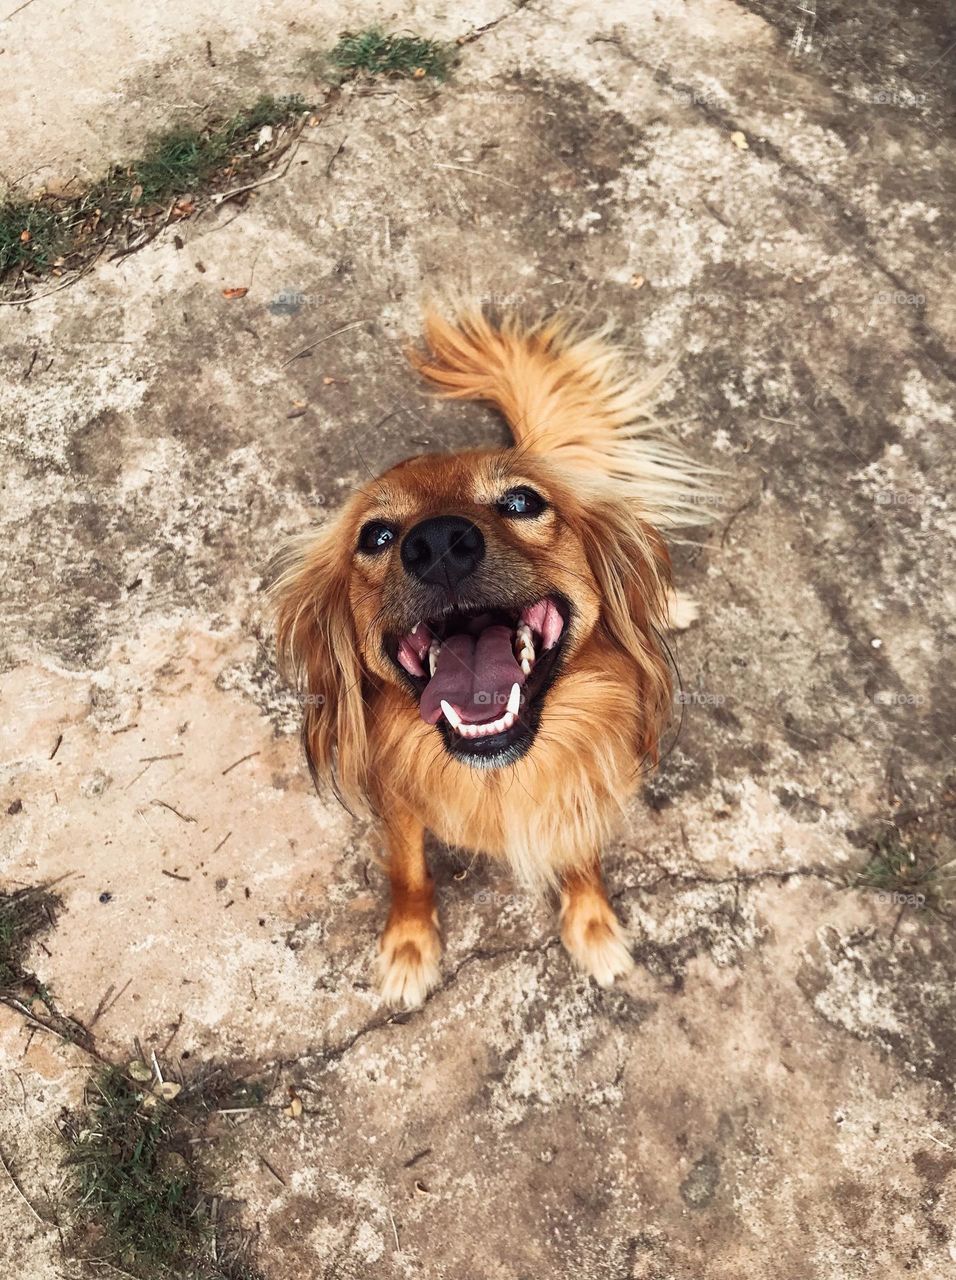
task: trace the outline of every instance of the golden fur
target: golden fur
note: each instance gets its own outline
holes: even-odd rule
[[[294,544],[276,588],[279,654],[308,695],[303,730],[306,751],[316,780],[331,779],[349,808],[378,815],[389,854],[393,904],[382,946],[382,988],[387,998],[414,1004],[438,981],[438,943],[431,886],[421,849],[424,827],[454,846],[507,859],[519,880],[532,887],[561,886],[563,938],[577,961],[602,982],[625,970],[627,949],[600,882],[598,859],[646,762],[656,761],[660,734],[670,709],[670,680],[661,639],[671,599],[670,563],[660,530],[697,521],[702,480],[644,414],[652,381],[635,385],[622,374],[617,356],[602,336],[576,337],[560,319],[529,327],[511,319],[496,327],[479,311],[464,311],[451,323],[432,311],[426,320],[427,351],[410,354],[413,365],[447,396],[485,401],[499,408],[510,427],[516,447],[410,458],[354,494],[327,528]],[[384,519],[403,529],[431,515],[459,513],[480,528],[488,548],[487,574],[519,599],[558,592],[574,604],[560,671],[543,702],[538,733],[528,753],[505,768],[478,770],[447,753],[384,652],[384,634],[413,628],[418,618],[396,551],[370,559],[354,554],[360,530],[367,521]],[[504,522],[492,506],[503,486],[529,485],[547,499],[548,511],[536,520]]]

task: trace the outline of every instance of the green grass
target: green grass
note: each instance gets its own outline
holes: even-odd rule
[[[221,1105],[223,1088],[209,1090],[202,1081],[184,1089],[173,1101],[159,1099],[150,1083],[142,1083],[116,1068],[108,1068],[90,1081],[87,1112],[71,1119],[64,1131],[73,1146],[66,1162],[73,1170],[80,1219],[87,1229],[85,1244],[81,1233],[76,1242],[80,1256],[107,1263],[144,1280],[262,1280],[259,1272],[247,1256],[243,1242],[213,1219],[213,1198],[204,1190],[196,1139],[202,1137],[204,1120],[214,1106]],[[248,1090],[238,1096],[232,1089],[229,1100],[235,1105],[254,1105],[262,1096]]]
[[[74,197],[45,195],[29,201],[11,197],[0,201],[0,280],[14,275],[17,296],[29,297],[36,278],[52,270],[56,275],[83,270],[125,230],[127,243],[119,245],[119,253],[133,252],[160,230],[165,211],[177,197],[192,196],[197,204],[205,197],[260,172],[271,160],[268,148],[260,154],[255,145],[263,125],[289,125],[314,107],[298,96],[278,97],[264,95],[250,107],[203,128],[182,125],[150,139],[141,157],[111,167],[105,176]],[[387,33],[376,27],[357,32],[345,32],[321,62],[340,81],[357,74],[445,79],[456,58],[456,46],[409,34]],[[177,219],[195,211],[189,208],[176,211]]]
[[[871,856],[860,872],[856,882],[859,887],[874,889],[884,894],[896,895],[901,906],[910,901],[915,905],[926,906],[941,915],[953,896],[954,876],[952,860],[941,859],[933,852],[907,837],[894,825],[887,825],[870,842]]]
[[[112,231],[122,229],[133,218],[159,217],[176,197],[194,196],[198,201],[204,194],[257,173],[268,161],[269,149],[258,152],[254,147],[263,126],[290,124],[313,108],[303,98],[262,96],[250,107],[205,128],[179,127],[149,139],[142,156],[124,164],[113,165],[104,177],[74,197],[42,195],[31,201],[9,198],[0,202],[0,277],[23,271],[27,277],[37,277],[62,264],[72,271],[96,254]]]
[[[38,202],[6,200],[0,203],[0,277],[9,270],[24,265],[43,269],[50,266],[68,242],[69,234],[62,217],[55,209]]]
[[[215,127],[203,130],[189,127],[174,129],[150,139],[143,156],[124,166],[114,166],[104,181],[92,189],[90,197],[95,204],[112,203],[146,205],[165,202],[173,197],[196,193],[209,182],[218,171],[241,158],[237,153],[257,135],[263,126],[281,123],[312,109],[300,96],[274,98],[266,95],[261,97],[254,105]]]
[[[351,74],[365,72],[370,75],[388,75],[417,78],[432,77],[440,80],[445,78],[454,60],[455,52],[452,46],[418,36],[386,33],[375,26],[359,32],[343,32],[337,44],[328,56],[330,64],[342,73]]]

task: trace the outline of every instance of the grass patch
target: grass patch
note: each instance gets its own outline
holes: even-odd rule
[[[79,1207],[79,1224],[72,1243],[79,1258],[108,1265],[145,1280],[261,1280],[261,1274],[249,1256],[249,1239],[234,1231],[220,1211],[220,1200],[206,1191],[204,1172],[198,1153],[214,1110],[224,1106],[254,1106],[263,1100],[261,1087],[225,1082],[218,1071],[204,1073],[190,1084],[158,1079],[146,1064],[134,1061],[126,1072],[111,1067],[90,1080],[85,1113],[67,1118],[62,1131],[71,1149],[66,1161],[72,1172]]]
[[[141,249],[171,223],[190,217],[213,201],[227,198],[244,205],[257,178],[277,165],[295,141],[306,116],[319,108],[298,96],[275,97],[266,95],[244,110],[200,128],[184,125],[149,139],[141,157],[111,167],[104,177],[73,195],[44,193],[29,201],[11,196],[0,200],[0,284],[7,284],[5,302],[27,301],[35,294],[38,281],[47,276],[65,277],[64,285],[86,270],[108,249],[112,259]],[[456,46],[410,34],[389,33],[375,27],[357,32],[343,32],[336,46],[322,57],[322,66],[337,84],[358,74],[445,79],[457,56]],[[325,102],[338,91],[334,82],[324,93]],[[272,138],[260,137],[265,125],[274,130]]]
[[[144,246],[168,224],[193,215],[204,201],[250,182],[281,159],[297,136],[302,120],[314,108],[301,97],[262,97],[246,110],[202,128],[180,127],[151,138],[142,156],[126,164],[112,166],[104,178],[75,195],[43,194],[32,200],[8,199],[0,201],[0,280],[13,277],[12,298],[29,298],[38,279],[46,275],[67,276],[83,270],[109,247],[119,257]],[[264,125],[273,128],[272,139],[261,138]],[[248,192],[235,192],[233,197],[242,204],[248,197]]]
[[[901,830],[897,825],[889,823],[869,840],[870,857],[858,875],[856,883],[858,887],[873,889],[891,897],[901,906],[911,905],[927,908],[945,917],[956,886],[956,872],[953,859],[941,856],[915,837],[915,833]]]
[[[32,266],[38,269],[48,268],[60,254],[69,236],[61,217],[56,210],[39,202],[7,201],[0,204],[0,277],[9,270],[21,266]]]
[[[263,96],[251,107],[217,126],[203,130],[188,127],[170,131],[150,139],[143,157],[125,166],[114,166],[105,180],[92,189],[90,195],[95,203],[119,201],[123,204],[141,205],[167,201],[173,197],[193,194],[206,185],[223,169],[233,178],[241,171],[246,143],[255,140],[264,126],[274,126],[298,117],[312,109],[301,97],[281,97]]]
[[[452,46],[418,36],[387,33],[375,26],[359,32],[343,32],[337,44],[327,57],[330,65],[341,73],[348,75],[364,72],[370,75],[385,75],[419,79],[430,77],[441,80],[445,79],[455,59],[455,51]]]

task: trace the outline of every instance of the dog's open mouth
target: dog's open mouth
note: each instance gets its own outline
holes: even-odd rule
[[[492,608],[450,613],[440,619],[425,620],[386,646],[392,659],[410,681],[418,698],[422,720],[441,728],[449,751],[479,764],[494,765],[517,758],[530,744],[536,731],[542,696],[554,679],[570,618],[570,609],[564,598],[548,595],[527,606],[513,609]]]

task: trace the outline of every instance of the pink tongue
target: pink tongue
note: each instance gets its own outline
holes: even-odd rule
[[[523,684],[526,678],[514,656],[512,646],[512,632],[508,627],[496,625],[485,628],[477,637],[466,634],[455,634],[443,642],[438,658],[435,673],[420,697],[420,712],[422,719],[431,724],[436,724],[442,714],[440,703],[444,699],[457,710],[463,721],[471,723],[485,722],[497,719],[505,713],[509,696],[514,683]]]

